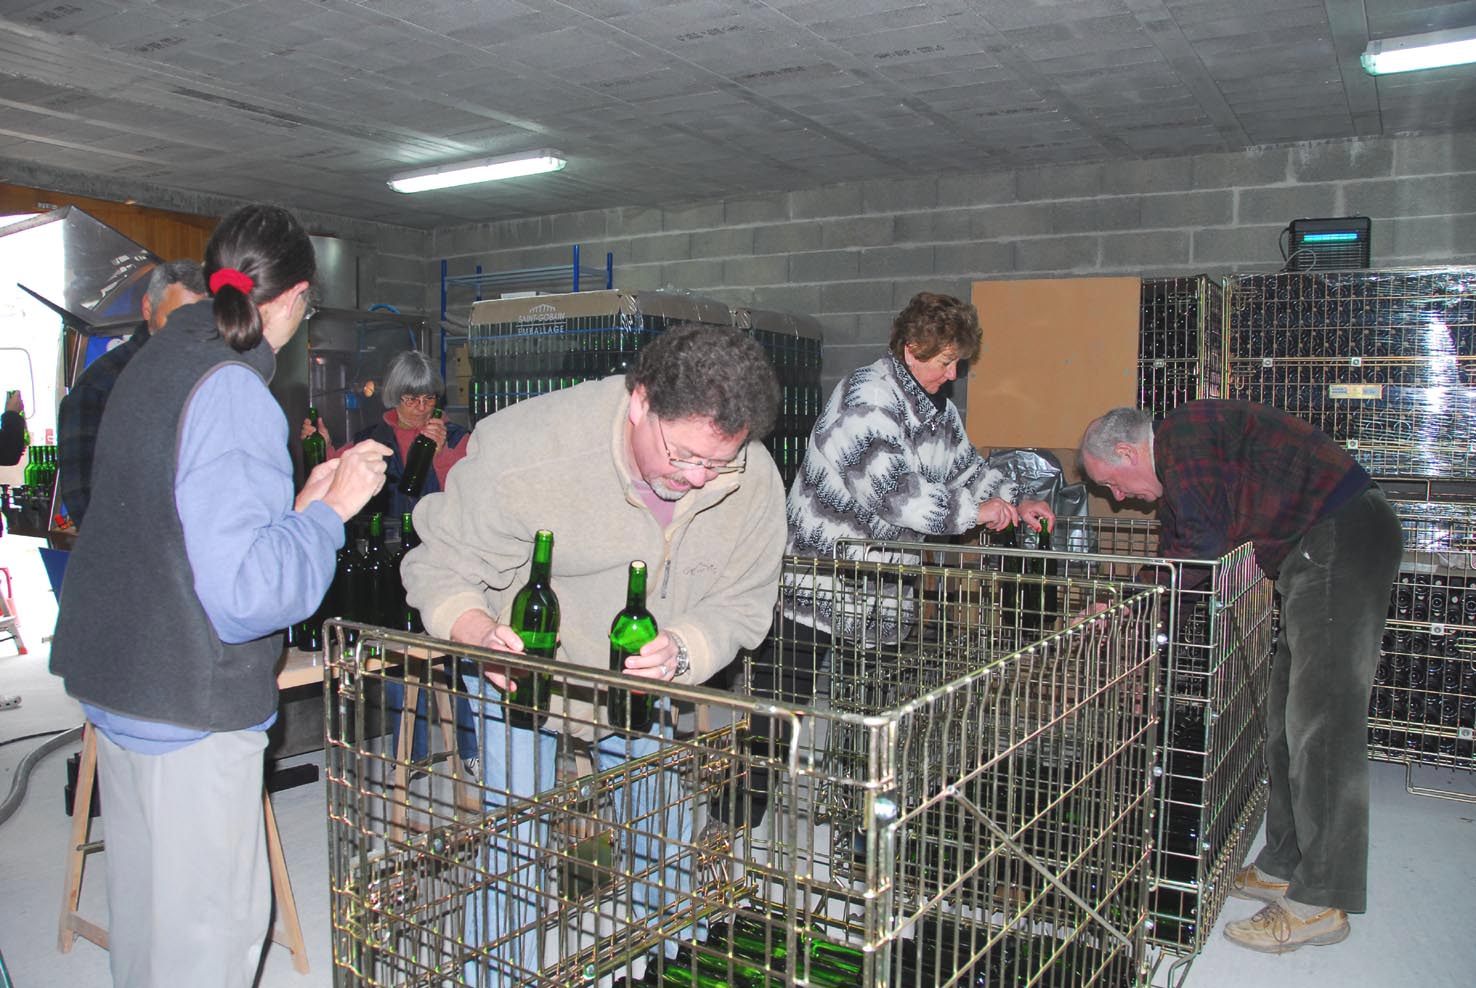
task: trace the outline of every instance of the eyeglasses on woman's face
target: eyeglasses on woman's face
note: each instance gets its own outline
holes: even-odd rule
[[[400,404],[412,407],[429,408],[435,406],[437,398],[435,394],[407,394],[401,396]]]

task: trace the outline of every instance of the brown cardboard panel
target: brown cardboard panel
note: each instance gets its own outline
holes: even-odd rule
[[[1020,447],[1074,448],[1090,419],[1113,407],[1137,404],[1137,359],[1141,279],[1131,278],[1039,279],[974,283],[972,295],[983,331],[983,348],[968,371],[967,433],[976,446],[997,448]]]

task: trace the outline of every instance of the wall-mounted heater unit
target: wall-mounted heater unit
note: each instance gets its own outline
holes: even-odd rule
[[[1356,269],[1368,269],[1371,260],[1370,245],[1371,222],[1369,217],[1354,217],[1306,219],[1297,219],[1290,223],[1285,271]]]

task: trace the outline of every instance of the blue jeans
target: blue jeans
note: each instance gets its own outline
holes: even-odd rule
[[[454,699],[456,745],[458,757],[464,760],[478,757],[478,748],[470,703],[464,695],[457,693]],[[391,753],[398,753],[405,690],[403,681],[388,676],[383,680],[385,713],[391,724]],[[433,686],[424,684],[417,697],[410,760],[421,761],[428,756],[428,698]],[[448,672],[448,684],[453,680]]]
[[[559,911],[558,892],[548,886],[550,811],[538,807],[521,822],[499,831],[484,847],[475,867],[485,876],[485,886],[474,891],[468,903],[465,935],[469,948],[490,948],[486,956],[467,962],[464,973],[467,984],[490,988],[519,984],[542,969],[542,922]],[[671,909],[691,886],[690,847],[693,835],[692,800],[684,797],[679,773],[669,769],[650,773],[622,788],[600,813],[611,815],[621,842],[614,870],[632,876],[626,898],[627,922],[634,923],[656,911]],[[534,810],[533,797],[554,787],[560,735],[546,730],[534,731],[506,725],[499,691],[481,676],[465,676],[481,747],[485,808],[495,810],[512,805]],[[600,738],[595,750],[597,772],[606,772],[631,759],[654,754],[673,733],[668,718],[663,717],[647,736],[631,739],[615,734]]]

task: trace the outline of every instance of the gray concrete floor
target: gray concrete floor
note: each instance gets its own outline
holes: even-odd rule
[[[1325,985],[1442,988],[1473,988],[1476,978],[1476,804],[1407,794],[1403,766],[1373,764],[1369,912],[1353,918],[1353,935],[1342,944],[1279,956],[1260,955],[1234,947],[1219,935],[1224,922],[1251,914],[1255,904],[1230,901],[1207,947],[1183,977],[1188,988],[1241,985],[1259,988],[1320,988]],[[70,824],[63,808],[64,763],[74,746],[46,757],[33,773],[24,803],[0,828],[0,948],[15,988],[89,987],[109,985],[106,951],[80,939],[66,955],[57,950],[57,929]],[[259,988],[317,988],[332,985],[324,793],[322,781],[274,794],[273,800],[307,944],[311,972],[298,975],[285,949],[270,944]],[[80,711],[46,670],[44,636],[49,635],[56,611],[32,540],[8,537],[0,541],[0,563],[11,571],[28,655],[0,658],[0,694],[22,694],[21,707],[0,711],[0,742],[36,732],[69,728],[80,724]],[[101,858],[92,858],[83,883],[83,913],[106,924],[105,881]],[[0,746],[0,795],[8,792],[18,764],[41,740]],[[1471,773],[1422,770],[1416,780],[1423,785],[1476,794]],[[1154,982],[1166,984],[1170,973],[1164,964]],[[14,647],[0,641],[0,656],[11,656]],[[105,823],[94,824],[94,838],[105,836]],[[317,762],[317,753],[299,759]]]

